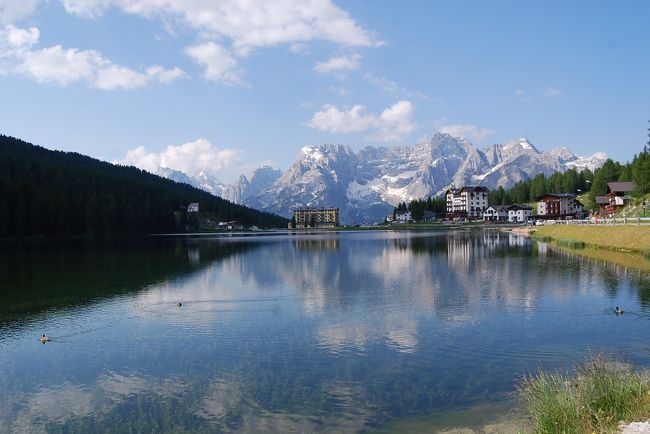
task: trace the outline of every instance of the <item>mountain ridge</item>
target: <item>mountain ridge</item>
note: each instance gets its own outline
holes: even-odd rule
[[[465,138],[438,133],[428,141],[411,146],[381,147],[366,146],[355,153],[350,146],[330,143],[303,146],[299,151],[295,162],[284,172],[265,166],[256,170],[250,178],[243,175],[233,184],[222,184],[215,180],[193,179],[193,184],[234,202],[290,218],[293,208],[335,206],[341,209],[341,221],[345,223],[373,222],[381,220],[397,203],[441,194],[451,186],[482,185],[492,189],[501,186],[508,188],[518,182],[542,173],[549,175],[575,168],[579,170],[588,167],[592,170],[602,164],[608,156],[598,152],[590,156],[578,156],[565,147],[555,148],[549,151],[540,151],[524,137],[501,144],[493,144],[478,148]]]

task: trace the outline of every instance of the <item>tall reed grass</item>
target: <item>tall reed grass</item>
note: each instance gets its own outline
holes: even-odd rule
[[[519,385],[519,393],[524,406],[532,420],[535,433],[610,433],[617,432],[619,423],[650,419],[650,382],[647,376],[641,375],[628,365],[606,361],[603,356],[598,356],[576,369],[573,376],[546,372],[541,370],[535,374],[524,377]]]

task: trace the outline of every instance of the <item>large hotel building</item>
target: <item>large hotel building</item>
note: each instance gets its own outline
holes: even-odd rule
[[[331,228],[339,226],[339,208],[308,208],[306,209],[299,209],[294,211],[295,229],[307,228]]]

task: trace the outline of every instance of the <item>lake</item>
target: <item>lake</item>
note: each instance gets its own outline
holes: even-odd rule
[[[650,367],[650,277],[644,273],[563,253],[515,234],[480,229],[443,232],[362,232],[215,237],[144,237],[136,240],[3,243],[0,251],[0,432],[404,432],[478,426],[510,415],[517,404],[515,390],[519,377],[540,367],[565,371],[593,354],[604,353],[642,367]],[[38,342],[43,332],[53,339],[49,343]],[[617,304],[626,310],[623,316],[613,314]]]

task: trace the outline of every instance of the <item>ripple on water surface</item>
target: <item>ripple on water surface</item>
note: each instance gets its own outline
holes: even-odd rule
[[[517,377],[540,366],[565,369],[594,351],[620,352],[642,365],[650,363],[650,352],[643,329],[650,318],[646,287],[639,279],[572,258],[533,250],[527,240],[465,232],[445,234],[343,234],[317,238],[284,236],[262,242],[194,240],[190,246],[170,240],[172,258],[148,280],[138,277],[136,287],[116,290],[79,302],[55,306],[1,325],[0,348],[0,424],[19,432],[43,431],[47,426],[65,431],[93,427],[119,430],[137,422],[147,431],[156,419],[158,431],[214,431],[255,432],[360,431],[388,426],[417,426],[417,417],[443,424],[443,412],[511,397]],[[133,264],[122,263],[116,256],[113,272],[128,280],[119,267],[133,271]],[[614,305],[624,306],[626,313],[618,318],[613,312]],[[53,337],[45,346],[37,340],[43,332]],[[140,255],[130,255],[128,261],[139,261]]]

